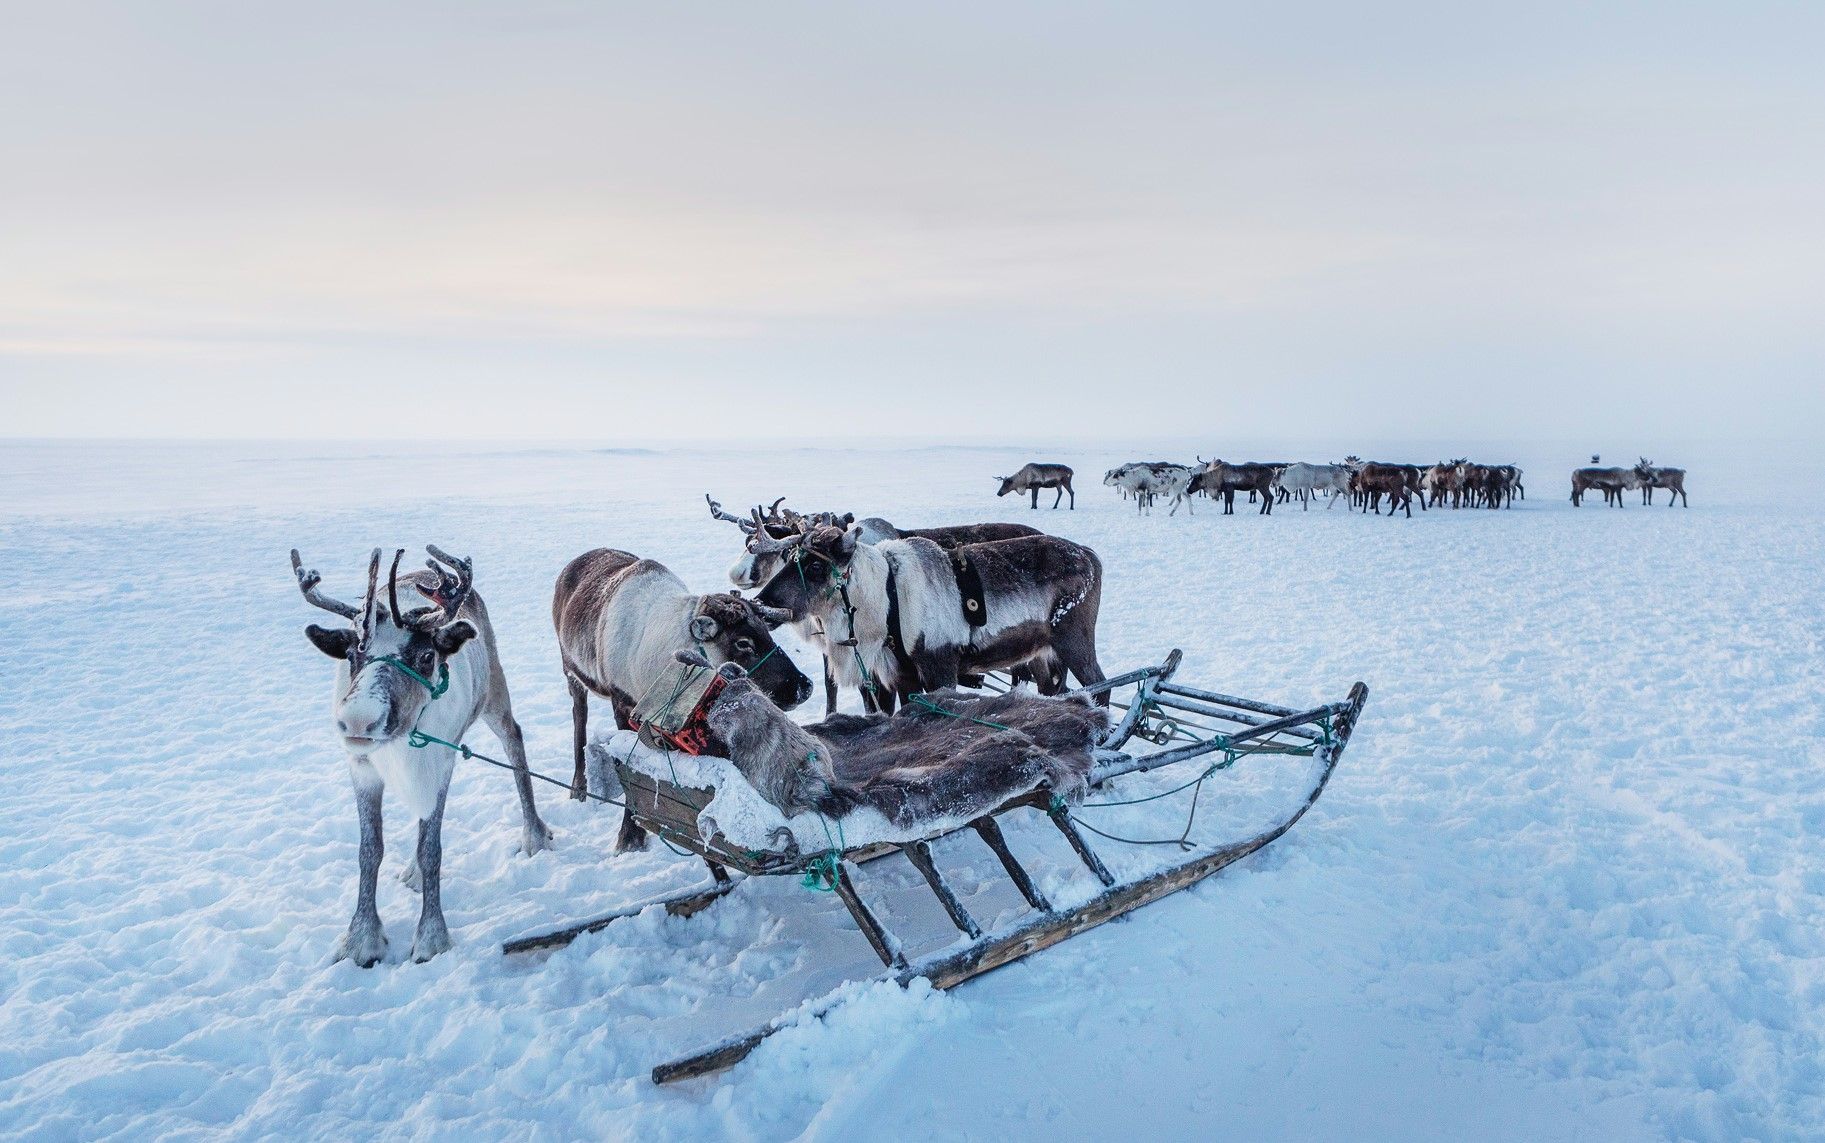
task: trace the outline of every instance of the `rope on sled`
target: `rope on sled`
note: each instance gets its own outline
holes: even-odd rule
[[[1195,848],[1189,841],[1189,835],[1194,825],[1203,783],[1218,772],[1233,766],[1241,757],[1259,751],[1266,743],[1236,748],[1227,736],[1219,735],[1212,740],[1223,752],[1224,757],[1210,765],[1194,779],[1164,792],[1142,798],[1081,804],[1078,808],[1106,808],[1142,804],[1163,799],[1192,788],[1193,794],[1185,825],[1178,837],[1161,839],[1134,839],[1110,834],[1069,813],[1067,804],[1061,796],[1054,794],[1050,807],[1052,813],[1066,812],[1073,823],[1109,840],[1133,845],[1177,845],[1182,851]],[[1322,745],[1327,748],[1335,745],[1331,717],[1327,714],[1318,720],[1322,733]],[[1286,753],[1311,754],[1313,749],[1293,749]]]
[[[1012,730],[1008,726],[990,721],[976,718],[946,709],[934,701],[927,694],[917,693],[909,697],[908,702],[921,708],[926,711],[974,723],[983,726],[999,730]]]
[[[841,819],[836,820],[836,836],[831,838],[831,820],[819,812],[818,817],[824,829],[829,849],[809,860],[800,884],[802,888],[818,892],[835,892],[843,853],[846,848]],[[807,763],[815,763],[817,754],[814,750],[807,757]]]

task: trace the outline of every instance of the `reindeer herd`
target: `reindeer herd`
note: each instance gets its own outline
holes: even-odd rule
[[[1276,505],[1298,500],[1306,511],[1315,497],[1325,496],[1327,510],[1341,499],[1363,512],[1380,514],[1384,498],[1391,518],[1398,509],[1410,519],[1416,498],[1423,511],[1432,507],[1509,509],[1517,499],[1527,499],[1522,470],[1513,464],[1489,465],[1458,458],[1428,466],[1366,461],[1352,455],[1339,463],[1199,461],[1195,466],[1163,461],[1129,462],[1106,472],[1103,483],[1135,501],[1137,513],[1150,514],[1157,501],[1165,500],[1173,516],[1182,504],[1192,514],[1193,497],[1203,495],[1222,502],[1224,514],[1233,514],[1235,494],[1246,491],[1249,503],[1259,503],[1258,514],[1271,514]],[[1623,490],[1641,489],[1645,504],[1651,504],[1654,488],[1668,489],[1670,507],[1674,499],[1685,505],[1684,469],[1656,467],[1643,457],[1633,469],[1585,467],[1572,473],[1572,504],[1581,505],[1584,493],[1595,487],[1603,492],[1606,502],[1620,507]],[[1021,473],[1040,468],[1070,470],[1060,465],[1028,465]]]

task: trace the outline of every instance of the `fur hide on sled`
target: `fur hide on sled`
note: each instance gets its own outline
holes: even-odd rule
[[[925,697],[944,714],[915,702],[894,715],[836,715],[808,727],[795,724],[734,666],[723,667],[726,686],[707,711],[707,723],[723,753],[768,801],[789,816],[812,810],[837,818],[860,806],[871,806],[898,827],[944,818],[973,817],[1043,785],[1071,800],[1080,796],[1093,761],[1092,749],[1108,726],[1106,710],[1082,698],[1049,698],[1020,693],[985,695],[948,689]]]

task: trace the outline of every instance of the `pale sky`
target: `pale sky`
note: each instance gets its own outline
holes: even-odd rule
[[[1106,4],[16,4],[0,1],[0,435],[857,439],[873,436],[1092,437],[1105,432],[1337,438],[1340,430],[1446,437],[1825,438],[1825,65],[1825,5]]]

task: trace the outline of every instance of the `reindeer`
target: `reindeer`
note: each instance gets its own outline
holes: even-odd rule
[[[1038,529],[1013,523],[987,523],[927,528],[901,529],[877,516],[856,520],[853,514],[816,513],[808,516],[780,509],[783,497],[764,513],[757,506],[747,520],[730,514],[705,493],[712,518],[735,524],[745,533],[744,554],[729,570],[729,580],[739,589],[759,588],[779,570],[783,562],[776,545],[760,551],[757,536],[764,542],[790,539],[818,524],[857,529],[862,543],[871,544],[891,539],[926,538],[949,550],[963,544],[1042,535]],[[789,623],[796,634],[823,654],[826,715],[836,712],[839,690],[832,664],[832,652],[820,619],[807,617]],[[869,711],[892,711],[893,695],[889,690],[861,685],[863,707]]]
[[[1043,463],[1028,463],[1011,476],[997,477],[1000,482],[998,498],[1010,493],[1021,494],[1032,493],[1031,509],[1037,509],[1038,491],[1043,488],[1058,489],[1054,505],[1054,511],[1066,494],[1070,494],[1070,508],[1074,510],[1075,498],[1071,483],[1074,472],[1070,467],[1061,464]]]
[[[792,709],[809,697],[812,685],[774,641],[770,630],[789,619],[789,613],[742,598],[738,592],[695,595],[664,564],[615,549],[599,548],[576,557],[559,573],[551,609],[572,704],[573,740],[573,799],[586,797],[585,751],[587,745],[588,697],[591,693],[609,699],[617,728],[628,729],[633,708],[680,651],[694,649],[717,665],[730,661],[744,668],[782,709]],[[617,841],[617,853],[645,846],[645,832],[625,812]]]
[[[1392,519],[1396,508],[1404,508],[1407,517],[1411,519],[1411,505],[1418,480],[1406,466],[1370,462],[1362,465],[1355,473],[1355,484],[1364,496],[1362,509],[1365,514],[1372,508],[1379,516],[1380,497],[1387,494],[1390,503],[1389,518]]]
[[[1465,486],[1464,469],[1469,463],[1464,457],[1442,462],[1427,469],[1422,479],[1422,489],[1427,493],[1427,499],[1432,506],[1442,506],[1448,496],[1454,509],[1462,506]]]
[[[1224,515],[1233,514],[1234,494],[1241,489],[1260,494],[1261,506],[1257,514],[1270,514],[1276,501],[1275,488],[1277,473],[1275,466],[1256,463],[1230,464],[1218,459],[1204,463],[1202,472],[1194,490],[1203,491],[1214,498],[1220,497],[1224,504]]]
[[[410,958],[422,963],[451,947],[441,905],[441,824],[457,753],[441,743],[458,743],[478,717],[495,733],[513,764],[523,820],[522,851],[529,856],[549,847],[552,835],[537,813],[520,727],[515,720],[486,607],[472,588],[472,564],[428,545],[427,572],[410,572],[402,579],[432,603],[403,611],[398,598],[400,549],[393,558],[384,602],[376,592],[381,549],[372,551],[364,600],[357,608],[321,593],[319,573],[305,569],[296,548],[290,558],[300,591],[309,603],[355,624],[351,627],[306,626],[305,634],[314,647],[339,662],[332,711],[346,753],[356,801],[360,829],[358,894],[354,914],[333,955],[367,968],[381,960],[389,947],[376,907],[377,876],[383,853],[382,794],[390,784],[419,823],[416,854],[401,878],[421,893],[421,911]]]
[[[1622,507],[1622,491],[1640,488],[1641,477],[1636,470],[1617,467],[1604,468],[1588,467],[1575,470],[1572,475],[1571,499],[1574,506],[1581,506],[1584,494],[1591,488],[1597,488],[1602,491],[1606,504]]]
[[[917,690],[956,686],[962,678],[991,670],[1029,668],[1044,694],[1062,691],[1066,669],[1085,686],[1104,678],[1095,651],[1095,625],[1100,608],[1101,564],[1092,550],[1048,535],[961,545],[951,551],[920,537],[864,545],[857,530],[823,526],[788,541],[757,540],[787,561],[760,592],[759,602],[815,618],[852,653],[832,657],[840,681],[859,686],[871,682],[904,698]]]
[[[1686,470],[1675,468],[1656,468],[1643,456],[1634,469],[1640,483],[1644,504],[1651,505],[1653,488],[1664,488],[1669,490],[1668,505],[1672,508],[1674,499],[1678,498],[1683,506],[1689,507],[1683,485]]]
[[[1189,486],[1191,470],[1188,466],[1163,461],[1126,463],[1106,472],[1103,483],[1108,486],[1117,488],[1125,498],[1131,494],[1136,498],[1137,514],[1150,514],[1155,500],[1160,495],[1174,496],[1174,504],[1183,499]]]
[[[1339,496],[1348,496],[1350,470],[1342,465],[1327,465],[1296,462],[1288,465],[1278,478],[1278,486],[1292,496],[1301,500],[1305,510],[1309,510],[1310,498],[1320,492],[1328,493],[1327,509],[1333,505]]]

